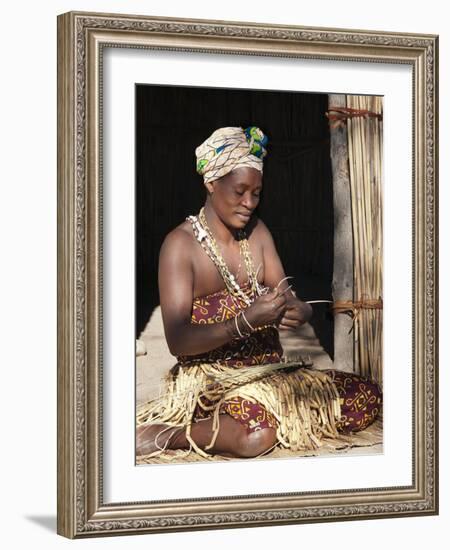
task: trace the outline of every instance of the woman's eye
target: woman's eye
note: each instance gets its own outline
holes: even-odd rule
[[[243,196],[245,193],[245,191],[235,191],[235,193],[239,196]],[[252,193],[252,196],[256,197],[254,198],[259,198],[260,194],[259,190],[258,192]]]

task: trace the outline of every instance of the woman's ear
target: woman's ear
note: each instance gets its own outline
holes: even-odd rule
[[[215,181],[211,182],[208,182],[204,184],[208,193],[209,194],[213,194],[214,192]]]

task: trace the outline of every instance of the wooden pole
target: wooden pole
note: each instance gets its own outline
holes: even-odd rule
[[[334,259],[332,292],[334,301],[342,300],[344,301],[353,300],[353,251],[352,218],[350,190],[349,167],[347,137],[347,129],[345,125],[334,128],[330,126],[330,148],[333,183],[334,240]],[[334,324],[334,365],[337,369],[348,372],[354,372],[354,358],[353,335],[350,331],[353,322],[348,315],[336,314]],[[338,95],[330,94],[329,99],[329,107],[346,107],[345,95]]]

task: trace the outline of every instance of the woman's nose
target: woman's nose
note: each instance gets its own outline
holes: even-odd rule
[[[249,210],[254,210],[256,207],[258,203],[258,197],[256,197],[252,194],[245,194],[243,197],[243,205]]]

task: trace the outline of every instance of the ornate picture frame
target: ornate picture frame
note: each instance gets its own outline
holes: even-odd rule
[[[255,526],[438,514],[438,450],[437,263],[438,195],[437,191],[438,36],[337,29],[304,28],[299,26],[70,12],[58,17],[58,533],[70,538],[94,536]],[[144,51],[195,52],[201,55],[245,55],[278,59],[326,60],[345,63],[405,65],[412,70],[412,172],[411,190],[412,212],[412,337],[410,355],[412,365],[411,484],[294,492],[265,492],[262,484],[260,494],[162,499],[152,498],[151,488],[145,502],[132,500],[112,502],[105,499],[103,429],[104,423],[103,294],[103,184],[103,56],[107,48],[139,49]]]

